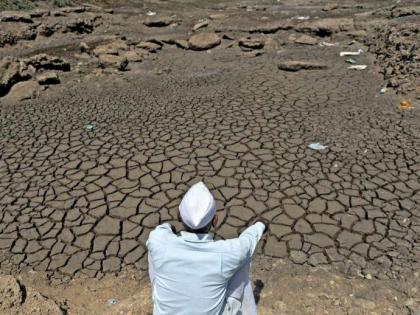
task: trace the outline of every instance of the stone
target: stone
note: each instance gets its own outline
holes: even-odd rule
[[[140,48],[146,50],[152,53],[154,53],[158,51],[159,50],[161,50],[162,46],[156,43],[148,41],[142,41],[135,47]]]
[[[189,48],[193,50],[207,50],[219,45],[221,43],[221,39],[220,38],[217,34],[213,33],[201,33],[191,36],[189,39]]]
[[[356,31],[351,31],[346,34],[349,38],[354,39],[361,39],[361,40],[365,39],[368,35],[368,33],[364,30],[354,30]]]
[[[3,22],[18,22],[29,23],[33,23],[33,21],[30,14],[25,12],[15,11],[3,11],[1,12],[0,13],[0,21]]]
[[[264,42],[264,47],[267,49],[276,49],[278,48],[278,44],[274,38],[272,37],[266,37],[265,44]]]
[[[170,17],[164,16],[158,17],[160,16],[156,16],[154,17],[149,17],[142,23],[145,25],[149,27],[163,27],[168,26],[173,23],[176,22]]]
[[[278,64],[278,68],[283,71],[296,72],[302,70],[317,70],[326,69],[327,65],[323,63],[312,61],[285,61]]]
[[[198,23],[193,26],[192,31],[194,32],[198,30],[207,26],[209,25],[207,24],[209,24],[207,20],[203,20],[205,21],[202,21]]]
[[[37,97],[39,94],[39,84],[35,81],[23,81],[25,82],[20,82],[14,85],[9,92],[3,99],[5,102],[10,103],[14,103],[29,99],[33,99]]]
[[[80,51],[83,52],[88,52],[90,49],[89,45],[87,43],[83,42],[81,42],[79,46]]]
[[[119,50],[115,47],[112,47],[108,45],[100,45],[93,49],[93,53],[95,56],[99,56],[105,54],[114,55],[118,55]]]
[[[318,41],[317,39],[307,35],[303,35],[301,36],[295,40],[295,43],[307,45],[315,45],[319,42]]]
[[[40,70],[38,69],[53,70],[66,71],[70,71],[70,63],[59,57],[47,55],[48,54],[40,54],[24,59],[21,61],[28,65],[32,65],[35,69]]]
[[[338,9],[338,7],[339,7],[337,3],[329,3],[325,5],[322,9],[324,11],[328,11],[326,12]]]
[[[29,12],[29,13],[32,19],[33,18],[37,18],[41,17],[48,16],[50,12],[49,11],[49,10],[40,9],[36,9]]]
[[[121,71],[123,71],[127,68],[128,64],[128,62],[127,58],[120,56],[112,55],[108,54],[104,54],[99,56],[99,62],[101,67],[111,67]]]
[[[35,70],[32,66],[32,71],[27,71],[28,69],[22,65],[18,60],[11,57],[6,57],[1,60],[0,65],[0,96],[7,94],[12,86],[16,83],[20,81],[25,81],[31,78],[35,74]]]
[[[40,85],[46,85],[55,84],[59,84],[60,82],[59,76],[54,72],[47,72],[37,76],[37,80]]]
[[[263,40],[257,39],[247,38],[243,38],[239,40],[239,46],[243,49],[250,50],[257,49],[261,49],[264,47],[265,43]]]
[[[175,40],[174,42],[176,45],[177,46],[184,49],[188,49],[189,47],[189,42],[186,40]]]
[[[0,301],[0,314],[39,314],[62,315],[63,313],[55,302],[46,298],[36,291],[29,287],[26,287],[13,277],[6,275],[0,275],[0,296],[2,297]]]
[[[74,19],[64,22],[62,27],[61,30],[63,33],[69,32],[81,34],[88,34],[93,32],[95,25],[95,20],[94,18],[90,18],[84,19],[76,18],[78,19]]]
[[[129,50],[131,51],[126,51],[122,53],[120,53],[120,56],[127,59],[128,62],[141,62],[142,60],[143,59],[141,54],[134,50]]]
[[[324,19],[319,19],[314,21],[310,21],[299,24],[295,29],[296,31],[301,32],[310,32],[323,37],[332,35],[332,34],[344,31],[350,31],[354,30],[354,23],[352,18],[326,18]]]
[[[93,51],[94,55],[99,56],[103,54],[105,54],[118,55],[120,51],[125,51],[129,49],[129,47],[125,41],[121,40],[117,40],[105,45],[100,45],[96,47]]]
[[[0,284],[0,295],[2,298],[0,304],[0,311],[6,312],[11,308],[19,306],[23,301],[23,295],[21,291],[20,286],[16,279],[11,276],[3,276],[2,274]]]

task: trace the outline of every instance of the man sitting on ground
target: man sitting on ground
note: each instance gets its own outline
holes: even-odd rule
[[[198,315],[202,314],[211,315],[256,315],[256,306],[249,275],[250,264],[252,255],[259,240],[267,237],[267,227],[263,222],[258,222],[247,228],[238,238],[227,240],[214,241],[209,232],[211,228],[217,226],[216,204],[213,196],[204,184],[200,182],[192,186],[183,198],[179,207],[179,215],[186,231],[182,231],[178,237],[172,225],[167,223],[157,226],[150,234],[147,244],[149,252],[149,275],[151,280],[153,292],[153,315]]]

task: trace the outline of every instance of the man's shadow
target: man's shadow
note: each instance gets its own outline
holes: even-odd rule
[[[258,279],[254,281],[254,288],[253,292],[256,304],[258,304],[260,299],[260,295],[264,287],[264,283],[260,280]]]

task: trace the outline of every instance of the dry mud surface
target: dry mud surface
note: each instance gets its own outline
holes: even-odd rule
[[[82,314],[108,312],[134,315],[150,307],[145,242],[150,231],[159,223],[170,222],[181,228],[175,217],[180,198],[190,185],[203,179],[216,196],[220,224],[215,232],[217,238],[234,237],[258,215],[272,222],[269,241],[258,250],[253,276],[260,294],[260,312],[270,314],[419,314],[420,224],[420,203],[419,6],[413,1],[340,1],[335,5],[320,1],[298,1],[225,3],[154,1],[103,8],[90,5],[70,8],[32,11],[28,13],[0,12],[0,196],[0,272],[18,277],[21,290],[26,285],[55,301],[44,307],[58,307],[57,313]],[[13,278],[8,278],[6,289],[17,302],[4,307],[11,313],[31,313]],[[118,305],[104,307],[112,294],[120,295]],[[339,52],[363,50],[361,56],[340,57]],[[365,70],[349,70],[350,62],[368,66]],[[328,147],[313,151],[307,145],[319,142]],[[406,99],[411,106],[399,106]],[[33,304],[44,303],[41,296]]]

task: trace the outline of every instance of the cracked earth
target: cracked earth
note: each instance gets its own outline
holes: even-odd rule
[[[363,71],[348,70],[340,51],[359,48],[345,36],[335,35],[340,46],[326,47],[292,44],[288,39],[293,30],[277,29],[274,35],[248,33],[266,44],[262,55],[231,46],[246,19],[247,9],[230,13],[238,20],[233,28],[228,18],[214,29],[222,29],[225,36],[219,46],[203,51],[184,50],[174,45],[164,45],[162,50],[140,63],[130,63],[126,72],[65,73],[63,84],[51,87],[34,99],[0,107],[0,265],[3,272],[14,273],[29,269],[45,273],[50,280],[62,281],[80,277],[100,278],[108,274],[118,274],[130,268],[144,270],[147,266],[146,240],[153,227],[162,222],[169,222],[182,229],[175,215],[181,198],[191,184],[203,180],[215,195],[220,223],[215,232],[217,238],[233,238],[258,215],[271,222],[269,240],[257,253],[261,258],[314,267],[330,266],[346,274],[372,279],[408,279],[420,268],[420,109],[415,102],[409,111],[399,108],[401,97],[393,92],[378,94],[384,82],[373,54],[363,53],[357,60],[369,67]],[[310,60],[325,64],[327,68],[293,72],[279,70],[278,63],[287,60]],[[112,16],[127,17],[127,25],[122,21],[110,28],[115,31],[127,27],[127,37],[134,35],[133,14],[122,9]],[[160,28],[149,32],[159,39],[175,33],[174,29],[165,32]],[[71,47],[60,48],[54,47],[54,54],[69,58]],[[251,17],[276,16],[276,12],[256,10]],[[320,142],[328,148],[318,151],[308,148],[309,143]],[[208,9],[194,7],[195,18],[202,17]],[[175,4],[168,11],[181,13]]]

